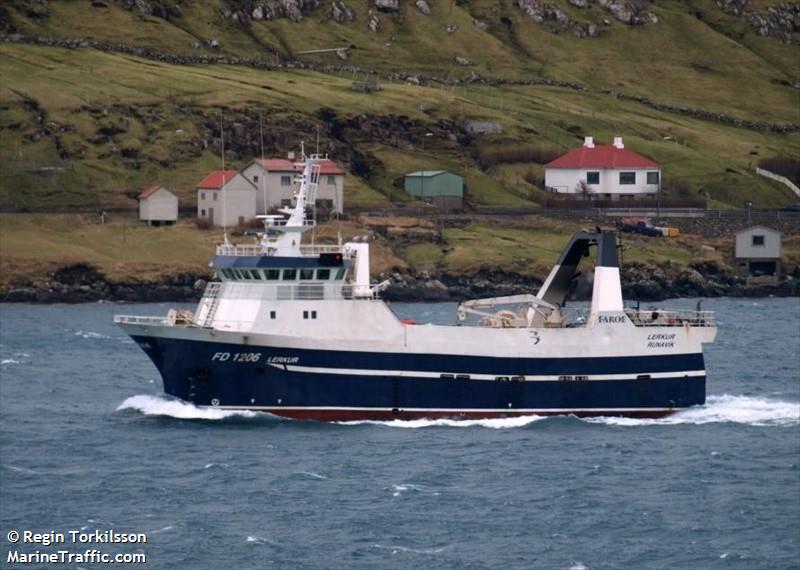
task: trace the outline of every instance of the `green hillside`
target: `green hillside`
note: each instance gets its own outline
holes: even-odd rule
[[[427,15],[411,0],[400,0],[398,12],[377,11],[374,1],[282,0],[277,20],[259,20],[266,10],[259,2],[75,1],[19,0],[0,4],[0,77],[0,205],[17,209],[134,207],[133,195],[157,182],[176,190],[186,206],[194,203],[193,185],[220,162],[220,129],[225,129],[226,163],[240,168],[260,152],[259,125],[263,119],[265,154],[278,155],[297,148],[302,139],[313,148],[319,130],[320,148],[347,166],[346,205],[381,206],[407,202],[398,182],[404,171],[445,167],[466,176],[469,205],[531,205],[538,197],[534,182],[543,172],[536,162],[481,167],[480,156],[494,150],[533,148],[543,157],[577,146],[587,134],[604,143],[621,134],[627,146],[661,162],[667,194],[709,198],[711,206],[736,207],[751,199],[757,207],[780,207],[797,199],[785,188],[753,173],[760,158],[800,154],[800,61],[798,15],[790,32],[770,23],[768,36],[759,35],[751,20],[779,3],[759,0],[745,5],[743,16],[727,13],[711,0],[616,5],[651,19],[645,25],[628,25],[594,2],[430,1]],[[488,120],[502,125],[503,133],[470,137],[461,126],[468,120]],[[378,80],[383,90],[372,95],[351,90],[352,81]],[[351,9],[355,20],[338,22],[332,16],[334,5]],[[302,56],[301,51],[347,47],[345,61],[332,52]],[[548,14],[540,24],[519,6],[533,6]],[[582,30],[592,30],[597,37],[575,37]],[[369,28],[374,17],[380,22],[376,32]]]

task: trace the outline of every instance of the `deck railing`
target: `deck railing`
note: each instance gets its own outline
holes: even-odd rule
[[[269,246],[265,247],[260,244],[221,244],[216,246],[216,254],[223,256],[255,256],[270,255]],[[312,257],[324,253],[345,253],[343,246],[337,245],[300,245],[300,255]]]
[[[657,309],[647,310],[625,309],[625,313],[636,326],[659,327],[664,327],[686,325],[697,327],[711,327],[715,326],[712,311],[670,310],[661,310]]]
[[[114,323],[125,324],[149,325],[158,326],[162,326],[171,324],[165,316],[150,316],[128,315],[114,315]]]

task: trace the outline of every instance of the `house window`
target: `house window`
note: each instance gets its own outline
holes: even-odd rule
[[[244,216],[239,216],[238,219],[238,224],[240,225],[244,225],[245,221],[245,220]]]
[[[764,235],[753,235],[752,238],[752,246],[757,247],[761,247],[765,245],[765,242]]]
[[[284,270],[283,271],[283,280],[295,280],[297,276],[297,270],[295,269],[286,269]]]
[[[632,185],[636,184],[636,172],[619,172],[619,185]]]
[[[291,199],[281,199],[281,207],[290,207],[291,205]]]
[[[315,201],[315,208],[323,210],[333,210],[333,200],[325,199],[319,199]]]
[[[259,176],[255,175],[253,177],[253,182],[256,183],[258,182],[258,177]]]
[[[316,275],[317,280],[328,280],[330,277],[330,269],[317,269]]]
[[[301,269],[300,272],[300,279],[303,280],[312,280],[314,275],[314,270],[312,269]]]
[[[281,186],[290,186],[291,184],[291,176],[281,176]]]
[[[335,177],[336,176],[327,176],[327,184],[330,185],[335,185],[336,182]]]
[[[271,312],[270,310],[270,319],[276,319],[276,311],[272,310]]]
[[[264,270],[266,280],[278,280],[280,276],[280,270],[276,269],[266,269],[268,270]]]
[[[659,173],[660,172],[657,171],[653,172],[647,172],[646,179],[646,183],[649,185],[655,185],[659,184]]]
[[[201,200],[205,200],[206,197],[204,192],[201,192],[200,195]]]
[[[590,185],[595,185],[599,184],[600,180],[600,171],[589,171],[586,175],[586,183]]]
[[[206,211],[205,209],[201,209],[201,217],[206,217]]]
[[[213,194],[213,200],[216,201],[218,200],[218,194],[219,193],[215,192]]]

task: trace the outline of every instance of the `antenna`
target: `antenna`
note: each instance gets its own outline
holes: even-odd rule
[[[225,157],[224,134],[224,127],[222,110],[220,110],[220,123],[221,145],[222,178],[222,186],[221,190],[222,196],[222,205],[223,237],[226,244],[228,243],[226,212],[226,193],[225,189],[226,185]]]
[[[268,206],[267,197],[266,178],[265,174],[266,170],[264,166],[264,149],[263,126],[263,117],[262,112],[260,109],[259,112],[260,143],[262,167],[261,186],[262,186],[264,203],[264,209],[263,213],[267,215]]]

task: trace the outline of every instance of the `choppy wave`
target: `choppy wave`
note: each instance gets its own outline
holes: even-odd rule
[[[337,422],[344,425],[363,425],[367,424],[382,425],[390,427],[414,429],[432,427],[472,427],[477,426],[496,429],[502,429],[523,427],[535,422],[545,419],[545,416],[528,415],[516,417],[466,420],[437,419],[395,420],[385,421],[367,420],[344,422]]]
[[[103,334],[90,331],[77,330],[73,335],[85,339],[111,339],[112,337],[108,335]]]
[[[387,550],[392,551],[392,554],[405,553],[420,554],[425,555],[438,554],[444,551],[448,548],[448,546],[428,548],[414,548],[397,545],[389,545],[373,544],[372,547],[376,549]]]
[[[0,365],[23,364],[22,363],[22,361],[20,361],[13,359],[2,359],[4,360],[0,361]]]
[[[402,494],[408,491],[430,495],[434,496],[438,496],[440,493],[437,491],[432,491],[422,485],[418,485],[409,483],[393,484],[391,488],[393,497],[398,497]]]
[[[584,418],[585,422],[621,426],[664,425],[723,423],[732,423],[756,426],[793,426],[800,425],[800,403],[769,399],[725,394],[720,396],[709,396],[705,405],[684,410],[661,419],[642,419],[615,417],[606,417]]]
[[[220,420],[232,417],[255,417],[262,415],[255,412],[243,410],[224,410],[216,408],[201,408],[189,403],[158,396],[148,395],[137,395],[128,398],[118,406],[116,410],[124,410],[129,409],[137,411],[149,416],[165,416],[180,419]]]

